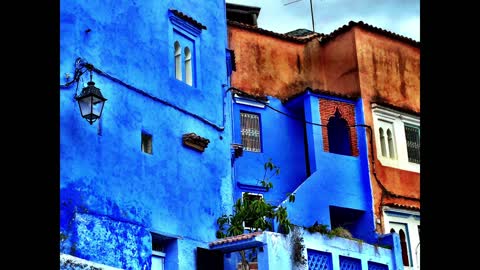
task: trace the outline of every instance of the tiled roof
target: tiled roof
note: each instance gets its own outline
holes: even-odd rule
[[[395,33],[384,29],[373,26],[362,21],[357,22],[351,21],[346,25],[344,25],[327,35],[321,33],[313,32],[307,29],[297,29],[283,34],[256,27],[256,26],[246,24],[230,20],[227,20],[227,24],[256,32],[270,36],[298,43],[306,43],[316,37],[320,37],[321,39],[320,43],[324,44],[342,34],[348,31],[355,26],[361,27],[363,29],[372,32],[380,34],[384,36],[404,42],[415,47],[420,47],[420,42],[416,41],[412,39]]]
[[[298,37],[302,37],[308,35],[310,35],[316,33],[312,31],[307,29],[298,29],[285,33],[287,35]]]
[[[420,211],[420,208],[415,206],[411,206],[395,203],[387,203],[383,205],[386,206],[387,206],[399,208],[410,210]]]
[[[210,243],[209,244],[210,247],[216,246],[228,243],[231,243],[238,242],[254,238],[255,237],[262,234],[264,232],[258,231],[260,232],[256,232],[245,234],[234,236],[219,239]]]
[[[264,29],[256,27],[256,26],[246,24],[238,22],[237,21],[227,20],[227,24],[231,26],[233,26],[244,29],[263,34],[281,39],[298,43],[305,43],[311,40],[316,37],[320,37],[324,35],[323,34],[317,33],[307,36],[298,37],[285,34],[278,33]]]
[[[181,18],[186,21],[190,23],[194,26],[198,28],[199,29],[207,29],[207,27],[194,19],[191,17],[175,9],[170,9],[171,12],[178,17]]]
[[[306,88],[306,89],[301,92],[297,93],[286,98],[282,100],[283,103],[287,102],[290,100],[292,100],[304,94],[308,91],[315,94],[321,94],[338,97],[346,99],[354,100],[358,98],[360,96],[358,95],[351,95],[336,93],[331,91],[320,89],[313,89],[309,87]]]
[[[349,25],[344,25],[325,36],[321,39],[321,43],[323,44],[329,41],[334,39],[338,36],[348,31],[353,27],[356,26],[360,27],[365,30],[383,35],[409,44],[415,47],[420,47],[420,42],[414,40],[410,38],[394,33],[390,31],[373,26],[362,21],[357,22],[351,21],[347,24]]]

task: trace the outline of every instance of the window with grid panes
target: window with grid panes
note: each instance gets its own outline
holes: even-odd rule
[[[252,113],[244,112],[240,112],[241,132],[242,144],[245,151],[257,152],[261,152],[261,140],[260,123],[260,119],[259,115]]]
[[[405,125],[405,135],[406,139],[407,149],[408,158],[409,162],[420,163],[420,129],[417,127],[410,125]]]
[[[373,126],[375,134],[375,141],[377,152],[376,156],[383,166],[387,166],[410,171],[419,172],[420,168],[420,120],[419,116],[403,112],[376,104],[372,104],[373,120]]]

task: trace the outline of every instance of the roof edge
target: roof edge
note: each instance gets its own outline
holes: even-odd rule
[[[297,37],[279,33],[268,30],[254,26],[235,21],[227,19],[227,25],[232,26],[258,33],[288,41],[289,41],[302,44],[310,41],[317,37],[322,37],[325,35],[318,33],[316,33],[308,36],[302,37]]]
[[[358,99],[361,95],[352,95],[342,94],[327,90],[321,89],[312,89],[311,87],[307,87],[302,91],[288,97],[282,100],[282,103],[287,103],[287,102],[305,94],[308,92],[315,94],[318,94],[331,96],[350,100],[354,100]]]
[[[408,44],[415,47],[420,48],[420,42],[408,37],[400,35],[396,33],[365,23],[362,21],[354,22],[356,21],[350,21],[347,25],[343,25],[321,39],[320,43],[325,44],[342,34],[345,33],[351,29],[356,26],[361,28],[370,32],[376,33]]]

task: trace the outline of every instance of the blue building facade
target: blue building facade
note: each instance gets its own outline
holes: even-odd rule
[[[286,235],[274,232],[264,232],[251,237],[234,239],[231,244],[212,245],[217,227],[216,218],[232,212],[233,202],[247,193],[264,197],[271,205],[286,205],[291,223],[308,228],[315,223],[349,229],[353,236],[371,244],[381,241],[375,233],[367,151],[368,146],[361,97],[345,98],[310,89],[285,101],[272,97],[254,97],[231,88],[230,77],[235,66],[234,53],[228,49],[225,0],[193,1],[111,1],[100,3],[65,0],[61,2],[60,73],[60,255],[62,269],[79,269],[72,266],[88,264],[92,267],[106,269],[165,269],[172,270],[195,269],[215,269],[198,262],[205,252],[219,252],[224,269],[237,269],[239,257],[230,252],[261,246],[257,263],[260,269],[291,269],[290,240]],[[331,239],[305,232],[306,249],[302,251],[312,264],[324,256],[331,256],[330,269],[341,269],[342,257],[355,256],[361,265],[379,264],[381,269],[403,269],[398,264],[398,237],[393,234],[385,238],[391,247],[378,250],[370,244],[367,252],[358,249],[353,240]],[[82,118],[76,98],[91,80],[106,99],[101,117],[91,124]],[[267,191],[259,182],[263,179],[264,164],[270,160],[282,170],[271,180],[275,187]],[[340,111],[322,111],[323,104],[339,104]],[[287,202],[289,193],[295,193],[295,203]],[[343,128],[356,131],[346,137]]]
[[[320,91],[307,88],[303,93],[285,102],[273,97],[261,98],[241,94],[234,96],[233,122],[235,142],[247,145],[242,156],[236,159],[234,165],[235,190],[234,197],[239,199],[243,193],[251,193],[262,196],[266,201],[274,205],[283,205],[287,207],[291,223],[308,228],[316,223],[326,225],[331,229],[338,227],[347,228],[355,237],[371,243],[375,242],[376,238],[372,205],[372,193],[370,184],[366,132],[364,125],[362,103],[360,98],[345,98],[325,94]],[[350,122],[346,123],[347,133],[356,139],[345,138],[344,146],[349,149],[351,153],[334,153],[333,141],[324,142],[326,137],[324,133],[332,132],[332,128],[322,121],[322,105],[321,99],[324,105],[351,107],[354,113]],[[267,191],[261,185],[259,179],[263,178],[263,164],[270,159],[281,169],[280,174],[271,179],[275,187]],[[251,150],[248,132],[250,127],[245,114],[254,116],[258,123],[252,128],[257,131],[254,137],[260,142],[258,148]],[[295,194],[295,202],[289,202],[288,194]],[[323,117],[329,119],[336,114],[332,113]],[[350,141],[355,141],[353,147]],[[325,150],[325,145],[331,146]],[[357,132],[350,132],[353,128]],[[336,138],[341,136],[334,134]],[[354,152],[351,148],[356,148]]]
[[[64,0],[60,4],[60,209],[60,253],[94,263],[122,269],[195,269],[197,248],[208,248],[208,243],[215,235],[217,217],[232,209],[231,148],[231,105],[225,94],[228,85],[225,4],[224,0],[194,1],[112,1],[92,2]],[[91,79],[106,99],[101,118],[91,125],[82,118],[75,98]]]

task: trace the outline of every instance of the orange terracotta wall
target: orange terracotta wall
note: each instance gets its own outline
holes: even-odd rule
[[[318,55],[320,46],[317,42],[312,42],[306,46],[304,44],[292,42],[246,30],[230,25],[228,29],[229,48],[235,51],[236,65],[236,70],[232,75],[231,85],[254,95],[267,95],[276,97],[282,99],[302,91],[307,87],[320,88],[323,86],[322,81],[321,62],[316,60],[310,55]]]
[[[366,124],[373,127],[373,123],[371,107],[371,102],[378,102],[390,104],[408,110],[420,113],[420,49],[412,46],[356,27],[354,28],[357,52],[361,93],[363,99]],[[380,182],[390,191],[397,195],[420,198],[420,174],[413,172],[382,166],[377,159],[375,165],[377,175]],[[380,232],[384,231],[381,207],[386,204],[393,203],[416,208],[420,208],[420,201],[414,200],[383,196],[380,188],[372,173],[371,178],[374,197],[375,216],[382,220],[382,224],[376,229]],[[376,145],[373,150],[376,156]]]
[[[229,25],[228,31],[229,48],[235,51],[236,63],[236,71],[232,73],[231,85],[254,95],[267,95],[283,99],[303,91],[308,87],[326,90],[333,93],[357,96],[361,95],[364,105],[365,123],[373,127],[371,102],[380,102],[420,113],[420,49],[380,34],[370,32],[356,26],[322,45],[315,39],[305,44],[288,41]],[[375,165],[378,178],[387,189],[395,194],[410,197],[420,198],[420,174],[383,166],[376,160]],[[419,208],[419,201],[397,198],[381,197],[381,190],[372,173],[371,178],[373,190],[375,213],[376,217],[382,219],[381,204],[394,203]],[[377,228],[380,233],[383,229],[383,223]],[[374,144],[374,152],[376,156],[376,149]]]
[[[338,36],[334,39],[322,46],[322,54],[320,55],[325,74],[325,90],[337,93],[358,96],[360,91],[360,87],[358,77],[358,68],[355,41],[355,37],[352,31],[349,31]]]
[[[357,27],[354,28],[356,44],[360,83],[362,98],[369,101],[380,101],[410,110],[420,112],[420,49],[412,46],[375,33],[369,32]]]
[[[353,32],[348,32],[340,35],[322,47],[316,38],[304,44],[288,41],[229,25],[228,30],[229,48],[235,51],[237,69],[232,75],[231,85],[255,95],[268,95],[283,99],[302,91],[307,87],[315,89],[323,89],[347,95],[358,95],[360,91],[355,43]]]

